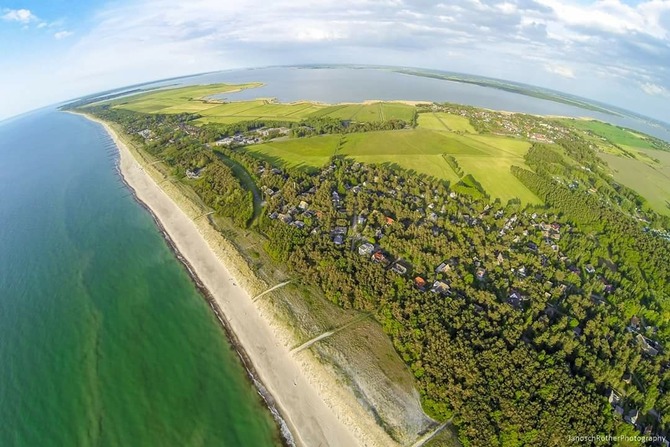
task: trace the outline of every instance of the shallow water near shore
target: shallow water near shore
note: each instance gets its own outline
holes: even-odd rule
[[[278,430],[210,309],[166,244],[148,212],[136,203],[120,180],[115,168],[116,150],[111,140],[101,127],[79,117],[47,109],[0,124],[0,360],[0,446],[129,445],[196,446],[269,446],[279,443]]]

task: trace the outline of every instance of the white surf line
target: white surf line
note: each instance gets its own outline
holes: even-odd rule
[[[311,339],[299,346],[295,348],[290,351],[291,354],[295,354],[303,350],[308,348],[314,344],[339,332],[344,330],[353,325],[369,317],[371,314],[365,314],[347,323],[342,326],[331,331],[324,332],[324,333],[316,337]]]
[[[433,438],[447,426],[451,420],[451,419],[443,423],[434,430],[420,437],[411,447],[420,447],[422,446]]]
[[[255,302],[258,299],[264,295],[284,286],[290,283],[292,281],[290,280],[283,282],[274,286],[263,292],[251,299]]]

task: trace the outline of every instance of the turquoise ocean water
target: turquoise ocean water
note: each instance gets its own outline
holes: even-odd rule
[[[279,443],[277,428],[209,308],[161,236],[150,215],[129,194],[115,171],[115,147],[101,127],[80,117],[48,109],[0,124],[0,446],[270,446]]]

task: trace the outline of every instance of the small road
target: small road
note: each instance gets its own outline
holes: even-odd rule
[[[314,344],[339,332],[340,332],[369,317],[371,315],[366,313],[366,314],[356,318],[340,327],[330,331],[325,332],[317,337],[311,339],[299,346],[291,350],[291,354],[297,353],[308,348]]]
[[[213,211],[209,211],[211,212],[204,213],[194,218],[193,220],[196,220],[202,217],[208,216],[214,214],[215,212]]]
[[[255,301],[264,295],[284,286],[290,283],[292,281],[290,280],[289,280],[276,285],[270,288],[256,296],[252,298],[252,301],[256,302]]]
[[[438,426],[435,430],[420,437],[411,447],[421,447],[433,438],[447,426],[451,421],[451,419]]]

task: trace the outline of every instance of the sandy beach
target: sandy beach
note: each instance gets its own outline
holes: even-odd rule
[[[172,200],[179,195],[179,190],[169,182],[159,185],[138,161],[132,150],[128,148],[109,125],[92,117],[83,115],[103,126],[117,145],[120,155],[120,171],[125,181],[134,191],[136,198],[150,210],[159,223],[173,247],[185,262],[211,302],[213,309],[230,334],[242,357],[271,409],[277,410],[291,435],[285,436],[288,444],[294,443],[299,446],[390,446],[397,445],[356,402],[356,398],[315,360],[303,352],[298,357],[290,353],[292,339],[281,325],[254,303],[251,298],[271,287],[258,279],[235,250],[208,222],[198,209],[187,201]]]

